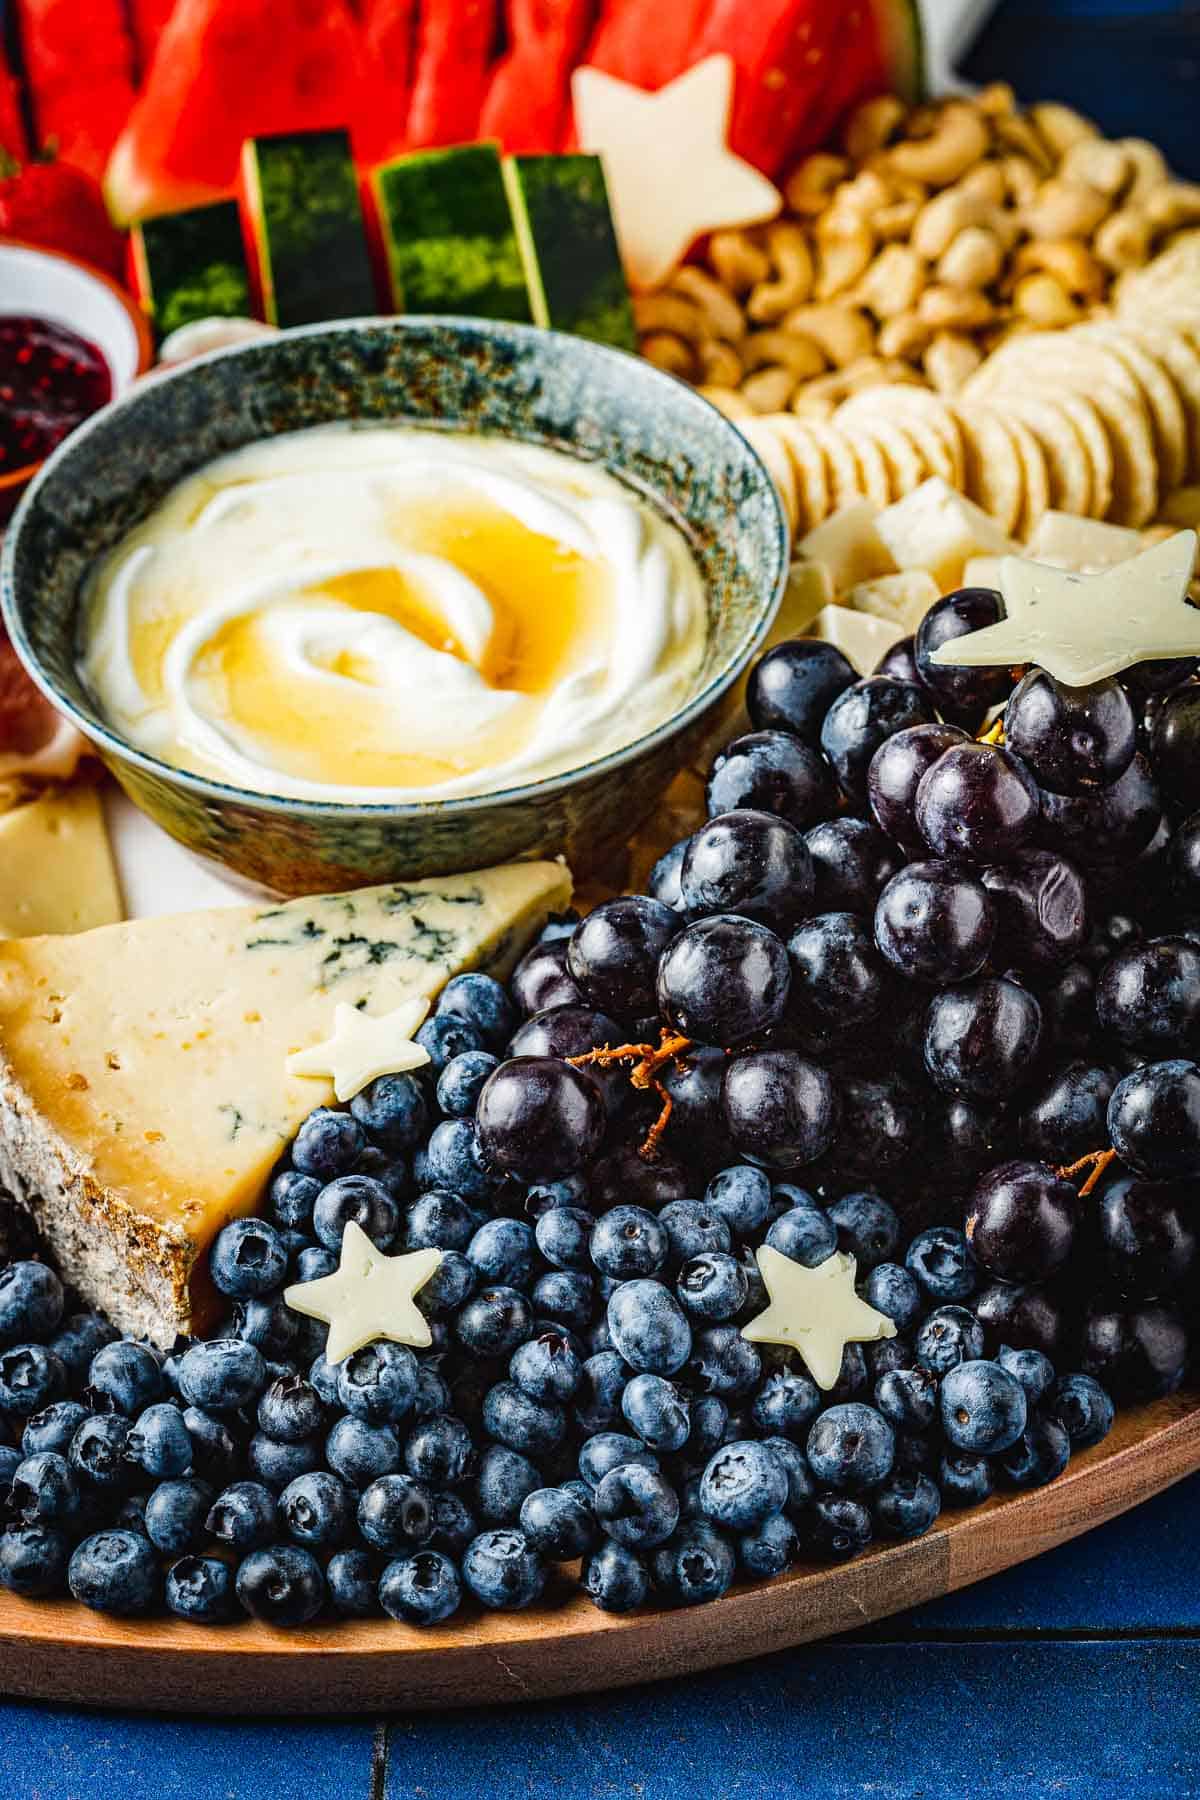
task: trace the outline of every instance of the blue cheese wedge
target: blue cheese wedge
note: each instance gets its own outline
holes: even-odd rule
[[[571,878],[558,863],[527,863],[469,874],[290,901],[279,906],[226,908],[115,925],[71,938],[42,937],[0,944],[0,1183],[32,1214],[69,1280],[120,1327],[166,1345],[180,1332],[202,1328],[215,1310],[204,1253],[225,1222],[255,1209],[275,1163],[310,1110],[334,1101],[333,1080],[287,1073],[288,1057],[329,1037],[338,1004],[382,1015],[417,997],[432,1000],[452,974],[482,968],[504,976],[551,913],[569,903]]]

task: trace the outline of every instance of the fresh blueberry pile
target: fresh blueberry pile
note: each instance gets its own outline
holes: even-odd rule
[[[69,1592],[97,1610],[302,1625],[324,1612],[435,1625],[466,1605],[523,1608],[578,1558],[582,1588],[605,1611],[718,1598],[732,1582],[921,1535],[941,1512],[1047,1482],[1111,1428],[1114,1401],[1160,1397],[1184,1380],[1197,1298],[1200,1050],[1200,692],[1195,663],[1149,664],[1082,690],[1044,674],[935,667],[936,645],[999,617],[998,595],[967,589],[948,598],[864,681],[831,645],[800,639],[769,651],[749,682],[752,730],[715,759],[707,823],[655,866],[648,890],[551,923],[504,987],[482,974],[453,979],[419,1036],[432,1060],[420,1073],[380,1077],[345,1109],[313,1112],[271,1182],[263,1216],[231,1223],[215,1242],[210,1271],[230,1310],[217,1335],[161,1354],[70,1306],[57,1275],[34,1259],[0,1269],[0,1490],[8,1489],[0,1584],[23,1596]],[[332,1274],[350,1220],[389,1254],[436,1246],[443,1261],[418,1297],[434,1338],[428,1351],[377,1340],[334,1367],[324,1356],[326,1328],[285,1305],[284,1287]],[[862,1298],[896,1324],[894,1338],[846,1348],[836,1387],[822,1393],[797,1352],[740,1335],[767,1302],[754,1251],[765,1243],[805,1267],[851,1253]]]

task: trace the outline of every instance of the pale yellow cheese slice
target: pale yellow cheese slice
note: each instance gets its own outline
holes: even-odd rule
[[[69,938],[44,937],[0,944],[0,1185],[17,1186],[42,1224],[69,1277],[121,1324],[165,1340],[192,1320],[192,1270],[219,1228],[255,1207],[274,1165],[308,1112],[335,1099],[332,1080],[287,1074],[287,1056],[330,1037],[339,1003],[381,1015],[418,996],[433,999],[451,975],[478,967],[506,973],[551,912],[567,905],[572,885],[563,865],[541,862],[287,902],[273,907],[236,907],[136,921]]]
[[[120,921],[124,916],[116,874],[97,788],[82,784],[44,795],[0,814],[0,938],[17,938],[37,935],[79,933]]]

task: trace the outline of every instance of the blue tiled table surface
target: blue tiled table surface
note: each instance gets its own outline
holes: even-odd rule
[[[686,1681],[552,1704],[455,1714],[354,1720],[167,1719],[0,1702],[0,1800],[602,1800],[772,1800],[793,1795],[901,1800],[916,1796],[1015,1800],[1120,1794],[1123,1800],[1172,1800],[1200,1795],[1200,1484],[1198,1475],[1125,1517],[1035,1562],[855,1635]],[[1024,99],[1050,95],[1075,102],[1113,132],[1154,136],[1182,172],[1200,178],[1200,7],[1157,0],[1004,0],[966,62],[970,77],[1011,79]]]

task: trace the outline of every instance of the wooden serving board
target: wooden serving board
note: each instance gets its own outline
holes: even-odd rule
[[[127,1709],[225,1713],[340,1713],[418,1710],[538,1699],[689,1674],[830,1636],[942,1595],[1039,1554],[1112,1518],[1200,1467],[1200,1395],[1193,1391],[1122,1413],[1106,1442],[1074,1458],[1062,1478],[1041,1490],[990,1501],[908,1544],[879,1547],[844,1565],[802,1568],[764,1584],[741,1584],[716,1603],[683,1611],[651,1607],[622,1619],[602,1614],[564,1581],[531,1613],[463,1614],[446,1626],[423,1631],[385,1620],[281,1632],[248,1622],[215,1629],[169,1620],[121,1622],[89,1613],[69,1601],[25,1602],[0,1593],[0,1690],[23,1697]]]

